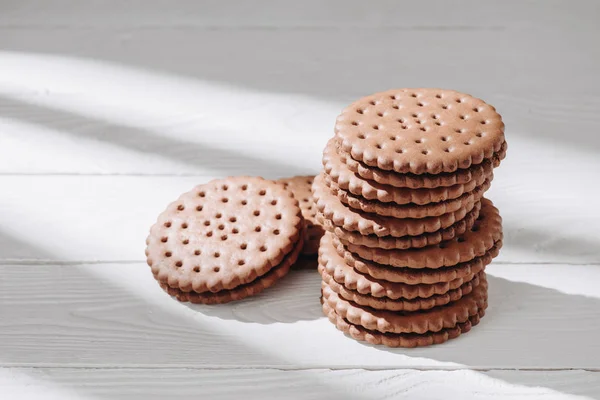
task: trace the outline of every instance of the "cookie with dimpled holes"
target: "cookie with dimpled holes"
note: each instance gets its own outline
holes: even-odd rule
[[[484,198],[481,202],[481,209],[478,218],[470,229],[452,239],[438,244],[417,249],[395,250],[387,250],[347,244],[346,249],[362,258],[381,264],[397,267],[420,268],[437,268],[450,266],[469,261],[486,253],[499,241],[503,239],[502,228],[502,220],[496,207],[493,206],[492,202]]]
[[[382,216],[386,216],[398,218],[423,218],[433,216],[438,216],[456,211],[462,208],[469,208],[473,203],[478,202],[489,188],[491,184],[492,177],[487,178],[484,183],[470,192],[465,193],[457,198],[449,200],[421,205],[409,204],[399,205],[393,202],[385,203],[374,200],[368,200],[342,189],[326,175],[324,175],[326,185],[330,188],[332,193],[336,195],[342,202],[352,208],[357,210]]]
[[[383,310],[376,310],[370,307],[362,306],[344,299],[336,293],[326,284],[322,282],[322,293],[323,301],[341,317],[353,324],[358,325],[370,330],[374,330],[385,333],[416,333],[423,334],[429,332],[435,332],[454,327],[458,324],[468,321],[469,317],[478,313],[480,309],[486,309],[488,293],[488,284],[484,273],[480,279],[480,283],[467,295],[454,302],[427,310],[423,310],[412,312],[399,312]]]
[[[331,221],[327,219],[318,211],[317,217],[321,224],[327,231],[331,232],[340,239],[343,244],[349,243],[369,247],[388,249],[400,249],[419,248],[440,243],[463,233],[473,225],[479,214],[480,206],[480,202],[477,202],[468,214],[464,218],[447,228],[433,232],[412,236],[395,237],[391,236],[362,235],[358,232],[345,230],[345,229],[334,225]]]
[[[149,231],[146,251],[147,261],[155,278],[161,283],[185,292],[212,293],[229,290],[254,281],[279,265],[291,253],[301,238],[303,223],[298,202],[283,185],[257,177],[231,177],[212,181],[197,186],[169,205]]]
[[[491,159],[484,159],[482,163],[474,165],[465,169],[458,169],[456,172],[435,174],[403,174],[368,166],[361,162],[354,160],[349,154],[338,148],[338,153],[341,159],[348,167],[353,172],[365,179],[374,181],[381,184],[397,187],[418,188],[431,188],[452,186],[458,184],[464,184],[472,180],[479,180],[481,176],[487,176],[491,174],[492,170],[500,165],[501,161],[505,158],[508,144],[504,142],[500,150],[493,155]]]
[[[210,292],[197,293],[193,291],[189,292],[185,292],[176,287],[171,287],[165,283],[160,283],[161,288],[181,302],[190,302],[196,304],[217,304],[240,300],[250,296],[255,295],[272,286],[280,279],[286,275],[295,263],[303,246],[303,238],[301,238],[292,251],[285,256],[281,263],[262,276],[249,283],[241,285],[229,290],[222,290],[214,293]]]
[[[297,176],[293,177],[280,179],[276,182],[282,183],[287,189],[291,191],[294,196],[298,201],[306,226],[304,242],[304,247],[301,254],[309,255],[313,255],[317,254],[320,239],[324,232],[316,218],[316,210],[313,199],[311,189],[314,178],[314,176]]]
[[[419,297],[411,299],[398,298],[394,299],[386,297],[374,297],[369,295],[361,294],[346,287],[336,282],[323,265],[319,265],[319,271],[322,276],[323,282],[343,299],[355,303],[360,306],[370,307],[376,310],[383,310],[399,312],[410,312],[422,310],[428,310],[438,306],[442,306],[458,300],[462,297],[469,294],[480,282],[479,274],[474,277],[471,281],[465,282],[459,287],[442,294],[435,294],[429,297]]]
[[[416,89],[400,89],[377,93],[358,100],[344,109],[337,119],[334,130],[339,139],[340,147],[354,159],[372,167],[404,173],[423,174],[436,174],[464,169],[490,158],[501,149],[505,141],[503,120],[493,106],[469,95],[451,90],[420,88]]]
[[[363,235],[390,236],[398,237],[407,236],[414,236],[447,228],[465,217],[467,213],[471,211],[475,205],[458,210],[454,212],[435,217],[429,217],[418,219],[400,219],[361,212],[346,206],[332,193],[325,183],[323,172],[315,178],[313,185],[313,193],[318,211],[322,213],[323,217],[330,220],[333,224],[349,231],[356,231]]]
[[[376,345],[384,345],[390,347],[399,347],[410,348],[440,344],[470,331],[472,327],[478,324],[480,320],[485,314],[486,303],[476,314],[469,316],[469,319],[463,323],[458,323],[455,327],[443,329],[437,332],[427,332],[422,334],[410,333],[383,333],[373,330],[369,330],[359,325],[352,324],[345,319],[339,316],[327,303],[323,303],[322,308],[324,313],[333,324],[340,330],[356,340],[367,342]]]
[[[338,252],[332,241],[331,234],[327,233],[322,237],[319,252],[319,263],[336,282],[348,289],[363,295],[367,295],[377,298],[385,297],[391,299],[404,299],[427,298],[437,295],[441,295],[458,288],[465,283],[471,281],[482,268],[464,273],[454,279],[425,284],[421,283],[415,284],[389,281],[374,277],[359,271],[347,264],[345,259]]]
[[[367,200],[375,200],[385,203],[392,202],[396,204],[403,205],[411,203],[417,205],[422,205],[440,202],[447,200],[455,199],[473,190],[487,180],[492,180],[492,174],[479,176],[476,180],[472,180],[462,184],[458,184],[447,187],[425,188],[418,189],[404,188],[400,188],[382,184],[364,179],[352,172],[342,160],[337,152],[334,139],[331,139],[328,143],[324,150],[322,160],[325,172],[340,188]]]

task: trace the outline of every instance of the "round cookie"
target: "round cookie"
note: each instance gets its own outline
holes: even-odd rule
[[[342,298],[327,285],[322,282],[322,291],[323,301],[341,317],[353,324],[362,326],[367,329],[381,332],[402,333],[416,333],[437,332],[443,329],[452,328],[458,324],[468,321],[469,317],[478,313],[480,309],[485,309],[487,304],[487,291],[488,285],[484,274],[481,278],[478,286],[474,288],[472,292],[454,302],[427,310],[408,313],[401,313],[383,310],[376,310],[369,307],[360,306]]]
[[[348,289],[363,295],[368,295],[375,298],[384,297],[392,299],[397,299],[401,298],[405,299],[426,298],[436,295],[441,295],[458,288],[465,283],[471,281],[476,274],[483,269],[483,267],[474,272],[468,271],[455,279],[437,282],[429,284],[413,284],[389,281],[377,278],[365,273],[359,271],[347,264],[343,256],[341,256],[332,241],[331,234],[325,234],[321,241],[319,252],[319,264],[323,266],[327,274],[331,276],[336,282]]]
[[[323,228],[321,227],[316,218],[316,208],[314,204],[311,188],[315,176],[298,176],[293,177],[280,179],[276,182],[282,183],[286,189],[290,190],[299,203],[305,223],[306,230],[305,233],[304,247],[301,253],[307,255],[317,255],[320,239],[324,232]]]
[[[358,100],[343,110],[336,120],[335,131],[342,149],[351,155],[353,159],[384,170],[393,170],[400,173],[427,174],[437,174],[443,172],[453,172],[461,168],[467,168],[474,164],[479,164],[500,150],[505,140],[502,118],[491,105],[469,95],[450,90],[420,88],[392,90],[371,95]]]
[[[227,290],[252,282],[278,265],[294,248],[301,238],[303,222],[297,200],[280,184],[257,177],[234,177],[212,181],[198,186],[180,196],[178,200],[170,204],[150,230],[146,250],[147,262],[158,282],[183,291],[200,293]]]
[[[386,265],[397,267],[405,267],[418,269],[423,268],[437,268],[455,265],[459,263],[466,262],[483,255],[497,243],[502,237],[502,220],[496,207],[493,206],[492,202],[484,198],[481,202],[481,210],[477,219],[472,227],[464,233],[450,240],[435,245],[417,249],[397,250],[388,250],[359,246],[352,244],[347,244],[346,249],[362,258]]]
[[[370,167],[360,162],[355,160],[347,153],[340,149],[337,150],[340,158],[348,167],[353,172],[365,179],[374,181],[381,184],[398,187],[406,187],[415,189],[420,188],[433,188],[445,186],[446,187],[458,184],[464,184],[472,180],[479,180],[481,176],[486,176],[490,175],[494,168],[498,167],[501,161],[505,158],[508,144],[504,142],[500,150],[493,155],[491,159],[484,159],[482,163],[473,165],[465,169],[460,169],[451,173],[429,174],[402,174],[391,171],[384,170],[374,167]]]
[[[473,190],[487,180],[492,178],[492,175],[486,175],[479,176],[477,180],[472,180],[462,184],[458,184],[447,187],[428,188],[420,189],[402,188],[385,185],[372,181],[366,180],[353,173],[341,159],[337,152],[334,139],[330,139],[323,153],[323,160],[324,170],[331,179],[334,182],[342,189],[346,190],[352,194],[359,196],[367,200],[375,200],[385,203],[392,202],[401,205],[412,203],[418,205],[424,205],[430,203],[435,203],[457,198],[468,192]]]
[[[185,292],[176,287],[172,288],[165,283],[160,283],[161,288],[181,302],[190,302],[196,304],[217,304],[240,300],[257,294],[270,287],[289,272],[290,268],[294,265],[303,246],[303,239],[301,238],[294,248],[291,253],[287,254],[280,264],[272,269],[264,275],[249,283],[241,285],[229,290],[222,290],[215,293],[209,292],[198,293],[194,292]]]
[[[476,275],[472,280],[464,283],[458,288],[449,290],[448,292],[441,294],[436,294],[426,298],[419,297],[411,299],[398,298],[394,299],[386,297],[375,297],[358,293],[336,282],[333,278],[321,264],[318,269],[323,278],[323,282],[343,299],[358,304],[356,305],[372,308],[376,310],[384,310],[398,312],[412,312],[422,310],[428,310],[434,307],[442,306],[458,300],[462,297],[469,294],[480,282],[480,274]]]
[[[352,244],[370,247],[386,249],[400,249],[419,248],[440,243],[445,240],[449,240],[471,228],[479,214],[481,205],[478,201],[469,213],[462,219],[449,227],[434,232],[413,236],[396,237],[390,236],[362,235],[357,232],[349,231],[334,225],[331,221],[327,219],[319,212],[317,217],[326,230],[338,237],[343,244]]]
[[[376,345],[384,345],[390,347],[400,347],[411,348],[443,343],[448,340],[456,338],[462,334],[470,331],[472,327],[478,324],[480,320],[485,314],[485,308],[480,309],[477,314],[470,316],[466,322],[457,324],[455,327],[443,329],[437,332],[428,332],[423,334],[407,333],[383,333],[372,330],[368,330],[359,325],[352,324],[337,314],[327,303],[323,303],[322,307],[324,313],[333,324],[341,331],[349,335],[356,340],[363,341]]]
[[[421,284],[432,284],[440,282],[448,282],[460,278],[464,278],[477,273],[486,267],[498,255],[503,243],[502,240],[495,242],[492,248],[487,251],[484,255],[477,257],[467,262],[457,264],[449,267],[431,268],[419,268],[397,267],[381,264],[368,260],[362,258],[350,252],[346,248],[337,238],[333,237],[332,242],[338,253],[348,265],[360,272],[369,275],[374,278],[394,282],[404,283],[412,285]]]
[[[409,204],[399,205],[395,203],[385,203],[374,200],[367,200],[359,196],[354,195],[342,189],[326,175],[324,175],[326,185],[330,188],[332,193],[336,195],[343,203],[357,210],[382,216],[387,216],[397,218],[423,218],[433,216],[438,216],[457,211],[462,208],[467,208],[482,198],[484,194],[490,187],[492,178],[491,176],[486,179],[483,184],[457,198],[449,200],[421,205]]]
[[[429,217],[418,219],[400,219],[361,212],[346,206],[336,197],[326,185],[323,174],[319,174],[315,179],[313,186],[313,193],[318,210],[335,225],[349,231],[356,231],[363,235],[390,236],[398,237],[407,236],[416,236],[424,233],[437,231],[448,227],[465,217],[473,208],[474,204],[454,212],[435,217]]]

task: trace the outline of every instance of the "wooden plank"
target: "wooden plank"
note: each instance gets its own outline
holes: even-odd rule
[[[158,30],[102,28],[78,31],[43,29],[11,29],[0,36],[3,73],[0,78],[3,87],[46,93],[60,91],[84,93],[100,102],[107,91],[114,91],[109,101],[126,104],[131,109],[139,105],[136,93],[160,91],[160,95],[141,97],[144,105],[150,102],[159,103],[167,110],[190,99],[182,94],[195,92],[202,99],[202,83],[221,84],[228,87],[248,88],[261,93],[301,94],[329,100],[344,100],[395,87],[448,87],[476,94],[490,100],[493,94],[549,94],[548,102],[568,94],[596,95],[599,84],[594,78],[594,68],[600,56],[594,40],[598,32],[597,24],[587,26],[583,21],[577,30],[551,25],[533,34],[528,30],[517,29],[504,31],[351,29],[333,30],[267,30],[172,28]],[[168,74],[170,85],[165,86],[162,74]],[[177,96],[169,97],[172,89],[178,89]],[[137,79],[127,81],[128,71]],[[556,58],[557,48],[561,53],[560,63]],[[94,79],[103,72],[105,79]],[[121,96],[126,86],[127,96]],[[47,87],[38,86],[43,80]]]
[[[194,1],[190,0],[178,1],[176,8],[166,0],[141,1],[137,0],[84,3],[73,0],[54,0],[41,3],[29,0],[5,0],[0,15],[0,27],[43,27],[72,29],[78,27],[118,26],[151,27],[193,26],[212,27],[255,27],[259,28],[292,27],[358,27],[369,28],[374,26],[395,27],[411,27],[415,29],[434,29],[463,28],[498,29],[506,26],[524,28],[530,27],[532,22],[561,23],[572,22],[571,27],[581,25],[582,21],[590,21],[597,10],[594,3],[589,1],[573,1],[568,4],[558,1],[509,1],[486,3],[470,0],[455,1],[450,5],[442,0],[430,0],[403,6],[389,0],[378,0],[367,3],[355,1],[331,0],[325,3],[314,0],[305,1],[301,4],[290,1],[260,0],[248,4],[241,2],[234,6],[214,0]]]
[[[200,368],[220,367],[381,368],[477,368],[600,369],[600,321],[596,318],[600,300],[597,284],[600,272],[596,266],[494,265],[490,269],[490,308],[480,325],[462,337],[439,346],[416,349],[390,349],[362,344],[344,336],[322,316],[319,301],[319,276],[314,270],[295,271],[272,289],[252,299],[221,306],[190,306],[176,302],[161,291],[144,264],[102,264],[98,265],[18,265],[0,266],[0,363],[4,366],[73,366],[90,367],[115,366],[189,367]]]
[[[289,371],[264,369],[258,370],[200,370],[178,369],[81,369],[16,368],[12,369],[0,369],[0,383],[7,398],[57,400],[116,399],[147,400],[201,395],[221,399],[238,399],[242,392],[245,398],[268,399],[321,399],[325,398],[357,400],[364,399],[437,399],[441,397],[468,399],[495,399],[499,396],[508,399],[583,399],[596,398],[600,393],[600,373],[581,371],[502,371],[478,372],[465,370],[453,371],[424,371],[404,370],[382,371],[348,370],[339,371],[324,369]]]
[[[210,175],[186,177],[84,176],[0,176],[0,185],[5,189],[0,197],[0,216],[3,222],[0,231],[0,260],[11,262],[50,260],[73,261],[87,261],[144,260],[144,242],[150,227],[166,206],[195,185],[210,180]],[[580,170],[577,180],[569,178],[563,165],[545,164],[540,166],[533,157],[526,165],[516,166],[510,159],[499,169],[489,196],[499,208],[504,220],[505,242],[498,261],[511,262],[600,263],[600,213],[590,213],[589,199],[600,197],[600,188],[594,184],[582,185],[581,182],[596,182],[594,170]],[[284,168],[271,168],[267,176],[275,178]],[[561,186],[556,184],[556,176],[562,172]],[[222,175],[232,173],[225,165]],[[577,161],[586,160],[582,154]],[[317,172],[315,168],[305,172]]]

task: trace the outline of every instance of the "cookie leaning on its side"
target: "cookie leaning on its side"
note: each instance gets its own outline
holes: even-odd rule
[[[286,189],[288,189],[298,201],[305,224],[305,230],[304,245],[301,254],[310,256],[318,254],[319,243],[324,231],[316,216],[316,209],[311,190],[315,176],[296,176],[294,177],[280,179],[276,182],[282,183]]]
[[[257,293],[270,286],[287,273],[297,258],[303,244],[303,220],[298,202],[282,184],[255,177],[233,177],[214,181],[197,186],[169,205],[151,228],[147,241],[146,257],[153,274],[163,289],[181,301],[210,304],[238,300]]]

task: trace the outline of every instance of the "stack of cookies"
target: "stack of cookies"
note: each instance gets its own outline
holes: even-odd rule
[[[487,306],[487,282],[484,269],[498,253],[502,243],[502,226],[498,210],[483,195],[490,187],[494,169],[506,155],[504,124],[495,109],[481,100],[459,92],[436,89],[402,89],[375,94],[359,100],[345,109],[336,121],[335,136],[328,142],[323,155],[324,170],[316,177],[312,188],[319,221],[327,231],[321,241],[319,252],[319,270],[322,276],[322,300],[324,312],[336,326],[356,339],[391,346],[411,347],[440,343],[468,331],[483,315]]]

